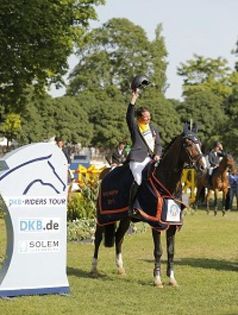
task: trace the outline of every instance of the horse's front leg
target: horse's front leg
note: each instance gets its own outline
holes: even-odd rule
[[[194,209],[198,210],[197,209],[199,204],[200,195],[202,190],[202,186],[200,184],[199,186],[198,184],[197,189],[195,200],[193,204]]]
[[[122,245],[124,238],[125,235],[130,225],[130,221],[129,218],[125,218],[120,221],[118,228],[115,235],[115,241],[116,259],[116,264],[118,272],[118,274],[124,275],[125,274],[125,270],[123,265],[122,252]]]
[[[97,266],[98,264],[98,258],[99,248],[102,240],[103,234],[103,232],[104,228],[102,226],[96,225],[95,237],[94,244],[94,253],[92,263],[91,273],[93,276],[97,276],[98,274]]]
[[[176,226],[172,224],[166,232],[167,250],[167,254],[168,258],[167,263],[167,275],[169,278],[169,284],[173,286],[177,286],[177,282],[175,278],[174,271],[174,254],[175,242]]]
[[[210,206],[211,191],[210,189],[207,190],[206,199],[206,208],[207,214],[209,214]]]
[[[163,284],[161,278],[161,259],[163,251],[162,249],[161,242],[161,232],[158,231],[154,229],[152,229],[152,234],[154,246],[154,253],[155,265],[153,273],[154,277],[154,282],[155,286],[159,288],[163,288]]]

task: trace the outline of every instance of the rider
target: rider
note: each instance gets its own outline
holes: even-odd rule
[[[209,181],[211,184],[211,178],[214,171],[215,170],[219,167],[219,164],[224,155],[223,146],[219,141],[215,142],[213,147],[211,151],[209,152],[208,157],[208,161],[209,167],[208,171],[209,177]]]
[[[142,172],[146,165],[153,159],[157,162],[159,160],[162,152],[162,149],[160,143],[160,137],[158,132],[150,122],[151,118],[149,110],[145,107],[141,107],[135,110],[135,105],[137,100],[139,96],[139,91],[140,90],[136,89],[132,91],[132,95],[130,103],[128,106],[127,111],[126,118],[129,129],[131,136],[132,146],[127,158],[129,162],[129,166],[134,178],[134,181],[132,185],[130,190],[129,203],[129,216],[136,215],[136,213],[133,213],[133,204],[135,200],[136,194],[140,185],[142,181]]]
[[[213,147],[211,151],[209,152],[208,157],[208,161],[210,166],[209,169],[212,170],[208,173],[211,175],[212,175],[213,170],[217,168],[219,165],[220,161],[224,155],[223,149],[223,145],[219,142],[215,142]]]

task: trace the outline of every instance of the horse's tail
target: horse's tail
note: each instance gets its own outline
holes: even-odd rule
[[[104,227],[104,243],[105,247],[113,247],[114,245],[115,237],[115,233],[116,223],[111,223],[113,224],[109,224]]]

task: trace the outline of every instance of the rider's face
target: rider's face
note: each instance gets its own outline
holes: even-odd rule
[[[146,111],[144,112],[143,112],[139,118],[139,122],[146,124],[149,124],[151,119],[151,117],[150,112]]]

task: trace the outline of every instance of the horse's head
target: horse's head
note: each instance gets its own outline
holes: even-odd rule
[[[195,168],[198,172],[203,173],[207,170],[207,165],[206,160],[201,150],[201,143],[197,136],[196,135],[196,130],[189,130],[186,126],[181,136],[181,144],[182,148],[181,153],[181,159],[184,164],[184,167],[191,168]]]
[[[226,166],[226,168],[231,170],[231,172],[235,172],[236,168],[236,164],[234,159],[232,155],[230,154],[225,154],[221,162],[222,163],[223,161],[225,168]]]
[[[185,125],[183,132],[172,141],[165,150],[163,154],[160,162],[157,169],[157,176],[161,178],[163,177],[164,183],[166,180],[166,178],[170,178],[170,174],[174,174],[180,177],[183,169],[186,168],[195,168],[199,172],[204,174],[207,169],[207,165],[206,160],[202,153],[201,148],[201,143],[196,135],[196,131],[188,128],[188,125]]]

